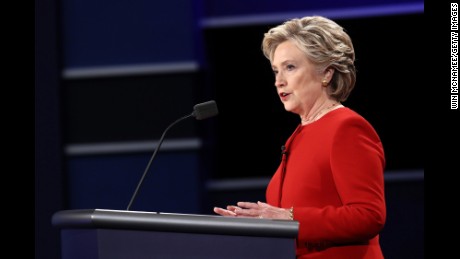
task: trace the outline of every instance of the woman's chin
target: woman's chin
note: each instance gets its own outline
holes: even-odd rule
[[[286,102],[283,103],[283,104],[286,111],[291,112],[292,112],[293,107],[292,106],[290,103]]]

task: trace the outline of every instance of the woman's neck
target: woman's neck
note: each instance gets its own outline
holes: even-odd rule
[[[310,115],[304,116],[300,115],[302,125],[304,125],[312,123],[316,121],[329,112],[337,108],[343,107],[340,102],[338,102],[334,100],[327,100],[312,112],[309,112]]]

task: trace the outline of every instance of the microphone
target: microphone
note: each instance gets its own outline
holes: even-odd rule
[[[217,106],[214,100],[213,100],[202,103],[194,105],[194,110],[191,115],[195,117],[197,120],[201,120],[209,118],[217,115],[218,111]]]
[[[151,164],[160,148],[166,134],[169,129],[177,123],[190,117],[194,117],[198,120],[206,119],[218,115],[217,103],[213,100],[202,103],[197,104],[192,108],[194,109],[192,113],[188,115],[182,117],[178,119],[169,125],[164,131],[159,141],[158,145],[153,154],[140,180],[130,201],[128,205],[126,210],[129,211],[132,204],[136,197],[138,192],[151,165]]]
[[[281,148],[281,161],[283,158],[283,156],[287,154],[287,153],[285,145],[282,145]]]

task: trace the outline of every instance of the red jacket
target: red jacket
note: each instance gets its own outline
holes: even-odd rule
[[[299,126],[286,142],[283,160],[267,187],[266,198],[269,204],[285,208],[294,207],[294,220],[299,221],[299,232],[297,240],[297,258],[383,258],[379,242],[379,233],[383,228],[386,218],[386,209],[384,195],[384,180],[383,175],[385,163],[383,147],[378,135],[370,124],[362,117],[350,109],[345,107],[331,111],[315,122],[304,126]]]

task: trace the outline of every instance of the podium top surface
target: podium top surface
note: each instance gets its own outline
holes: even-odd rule
[[[52,218],[52,222],[53,226],[63,229],[71,229],[82,228],[97,229],[101,228],[141,230],[173,232],[234,235],[297,238],[299,222],[290,220],[282,220],[226,217],[215,215],[187,214],[136,211],[118,210],[94,209],[84,209],[80,210],[65,210],[56,212]]]

